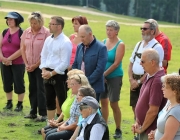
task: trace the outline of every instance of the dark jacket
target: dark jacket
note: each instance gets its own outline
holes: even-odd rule
[[[103,74],[105,70],[105,68],[107,61],[107,49],[105,45],[99,41],[94,38],[94,39],[84,53],[84,49],[85,47],[83,43],[82,43],[79,45],[78,45],[74,62],[72,66],[73,69],[81,69],[82,60],[84,60],[85,66],[85,74],[87,77],[90,84],[96,92],[96,93],[100,93],[104,92],[104,78]]]

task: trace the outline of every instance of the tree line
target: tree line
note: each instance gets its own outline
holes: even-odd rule
[[[49,3],[59,5],[67,5],[82,6],[86,6],[98,9],[104,11],[112,12],[113,13],[127,15],[144,18],[153,18],[157,20],[170,22],[175,23],[180,23],[180,0],[29,0],[27,1],[36,2]],[[105,10],[103,7],[102,9],[102,4],[105,5]]]

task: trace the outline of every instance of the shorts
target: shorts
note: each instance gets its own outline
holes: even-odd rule
[[[140,86],[135,89],[133,90],[135,91],[130,90],[130,106],[135,107],[139,97],[140,91],[142,85],[143,84],[139,85]]]
[[[113,78],[107,79],[107,82],[105,84],[105,92],[101,94],[100,98],[103,99],[109,97],[110,102],[118,102],[120,99],[120,95],[122,84],[122,79],[123,77],[121,76],[117,76],[119,77],[115,77]]]
[[[3,65],[1,62],[1,72],[2,80],[3,84],[4,92],[8,93],[13,91],[13,84],[14,86],[14,91],[16,94],[20,94],[25,93],[25,84],[24,80],[25,66],[24,64],[18,64],[14,65],[14,64],[9,66]]]

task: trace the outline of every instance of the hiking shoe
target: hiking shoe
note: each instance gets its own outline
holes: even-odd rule
[[[113,136],[114,139],[119,138],[123,137],[122,136],[122,131],[121,130],[117,128],[115,131],[115,134]]]
[[[38,122],[42,122],[46,121],[47,117],[48,116],[40,116],[38,117],[33,121]]]
[[[12,109],[13,105],[11,101],[10,103],[5,104],[7,105],[2,109]]]
[[[24,118],[33,119],[37,118],[37,115],[33,114],[28,114],[30,115],[24,116]]]
[[[15,107],[14,111],[18,112],[22,111],[23,107],[22,103],[21,105],[18,105],[17,103],[16,109]]]

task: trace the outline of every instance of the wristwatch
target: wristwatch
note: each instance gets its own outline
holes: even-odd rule
[[[141,84],[140,78],[138,81],[137,79],[138,84]]]

